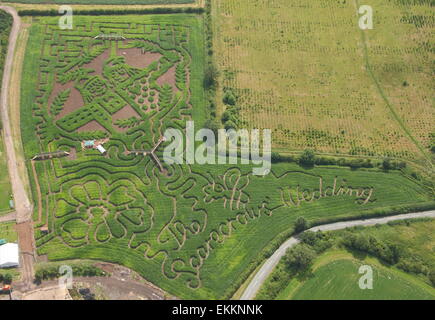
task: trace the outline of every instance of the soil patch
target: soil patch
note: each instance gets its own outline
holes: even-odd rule
[[[129,105],[127,105],[112,115],[113,124],[115,121],[119,120],[133,118],[131,117],[141,118],[139,114]],[[129,130],[131,128],[122,128],[114,124],[113,125],[113,126],[117,131],[121,132],[125,132]]]
[[[19,223],[21,224],[16,224],[15,228],[18,234],[19,242],[19,246],[20,252],[31,253],[33,253],[33,245],[32,238],[33,232],[32,228],[33,228],[32,222],[28,221],[30,222]]]
[[[64,107],[57,117],[57,119],[59,119],[63,117],[84,106],[84,102],[81,94],[76,88],[72,88],[69,97],[64,106]]]
[[[66,158],[69,160],[76,160],[77,156],[77,152],[75,148],[71,148],[69,152],[69,156]]]
[[[86,64],[83,65],[84,68],[92,69],[95,71],[94,72],[90,74],[94,75],[97,75],[102,76],[103,72],[104,62],[109,59],[110,55],[110,53],[109,49],[107,49],[100,55],[92,61],[90,63]]]
[[[176,66],[173,66],[164,74],[157,79],[156,81],[159,86],[164,86],[162,85],[167,84],[171,85],[172,88],[175,93],[176,91],[177,93],[178,89],[176,86]]]
[[[142,53],[142,48],[130,48],[126,49],[117,49],[117,55],[125,57],[125,60],[127,64],[135,68],[144,69],[153,62],[158,60],[163,56],[159,53],[154,53],[148,52]]]
[[[124,119],[128,119],[134,117],[140,118],[140,115],[129,105],[127,105],[112,115],[113,122],[114,121]]]
[[[48,102],[48,107],[50,108],[54,99],[58,96],[60,92],[70,89],[70,94],[61,112],[56,116],[56,120],[57,120],[80,108],[84,106],[84,102],[81,94],[74,86],[74,82],[69,82],[64,85],[56,82]]]
[[[93,120],[89,122],[76,130],[79,132],[96,131],[102,131],[107,132],[107,130],[95,120]]]

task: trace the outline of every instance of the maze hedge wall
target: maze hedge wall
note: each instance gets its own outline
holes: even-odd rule
[[[71,153],[69,157],[29,163],[35,207],[36,242],[39,254],[47,254],[50,260],[85,258],[115,262],[136,270],[145,278],[173,294],[183,298],[220,298],[230,295],[263,249],[281,233],[291,231],[296,218],[303,215],[311,222],[384,213],[379,208],[400,207],[427,203],[430,199],[423,188],[399,174],[365,170],[354,171],[332,167],[301,168],[293,164],[275,164],[270,175],[263,177],[253,176],[249,165],[166,165],[162,173],[150,157],[128,155],[127,150],[152,148],[168,127],[184,129],[186,120],[193,119],[198,128],[205,123],[203,87],[204,69],[203,23],[199,15],[153,15],[124,17],[75,17],[75,29],[59,31],[56,18],[41,18],[32,25],[26,53],[22,85],[22,133],[27,159],[41,152],[67,151]],[[110,139],[104,144],[108,154],[102,155],[95,150],[82,150],[81,140],[94,137]],[[118,40],[106,40],[96,37],[101,34],[127,38]],[[50,231],[45,235],[38,229],[46,225]],[[161,157],[162,149],[156,153]]]

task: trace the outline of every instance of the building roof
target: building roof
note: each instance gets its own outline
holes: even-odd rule
[[[106,149],[101,145],[98,145],[97,147],[98,151],[99,151],[103,154],[106,153]]]
[[[93,147],[95,143],[95,140],[86,140],[88,141],[84,141],[85,148],[86,147]]]
[[[7,243],[7,244],[0,246],[0,268],[18,267],[19,265],[19,251],[18,244],[12,243]]]

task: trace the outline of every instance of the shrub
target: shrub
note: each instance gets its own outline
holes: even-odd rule
[[[313,261],[316,257],[316,252],[307,245],[305,244],[300,244],[288,249],[284,257],[284,262],[287,268],[291,270],[300,271],[305,270],[312,265]]]
[[[384,158],[382,162],[382,169],[387,170],[393,169],[392,168],[391,162],[389,158]]]
[[[315,155],[314,151],[310,149],[307,149],[300,155],[299,160],[299,164],[307,166],[313,166],[315,163]]]
[[[236,102],[236,98],[234,94],[231,90],[226,90],[223,97],[223,102],[228,105],[233,106],[235,106]]]
[[[303,217],[300,217],[296,219],[295,224],[295,232],[299,233],[300,232],[304,231],[304,230],[308,229],[309,224],[308,224],[307,220]]]
[[[220,128],[220,127],[219,123],[215,120],[208,119],[205,124],[205,128],[207,128],[211,130],[216,134]]]
[[[209,64],[208,64],[205,71],[204,80],[204,85],[205,89],[208,89],[214,86],[216,81],[217,75],[218,77],[218,72],[215,66],[211,63]]]
[[[12,282],[13,277],[12,276],[10,273],[6,273],[4,274],[0,274],[0,282],[3,282],[5,284],[11,284]]]
[[[429,279],[431,282],[432,286],[434,286],[435,288],[435,271],[433,268],[429,273]]]

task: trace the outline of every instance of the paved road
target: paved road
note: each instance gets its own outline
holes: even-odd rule
[[[15,153],[13,137],[11,132],[10,121],[8,112],[9,92],[9,87],[16,44],[21,24],[21,20],[18,15],[15,9],[7,6],[0,6],[0,9],[5,11],[12,15],[13,19],[13,24],[9,39],[9,45],[4,67],[4,71],[0,96],[0,112],[2,120],[4,133],[6,157],[13,194],[16,213],[16,217],[17,223],[29,225],[28,228],[22,228],[24,232],[31,231],[30,236],[23,235],[23,232],[18,231],[18,239],[20,250],[22,274],[24,282],[30,287],[32,283],[33,279],[34,245],[32,222],[32,217],[33,207],[27,196],[17,165],[17,158]],[[32,248],[31,252],[22,252],[22,248]]]
[[[268,258],[261,268],[255,275],[242,295],[240,300],[251,300],[255,298],[255,296],[262,285],[272,272],[287,250],[301,241],[296,236],[290,238],[280,246],[270,258]],[[343,229],[358,226],[372,226],[378,224],[385,224],[391,221],[429,217],[435,218],[435,210],[430,211],[405,214],[393,216],[378,218],[340,222],[314,227],[308,230],[311,231],[330,231]]]

